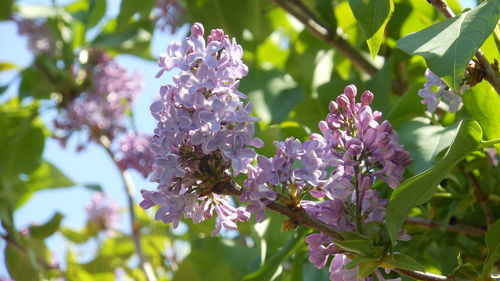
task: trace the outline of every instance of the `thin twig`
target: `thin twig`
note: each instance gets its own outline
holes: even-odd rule
[[[137,255],[138,255],[140,268],[144,273],[147,281],[155,281],[157,280],[153,270],[150,264],[146,261],[144,253],[142,249],[141,240],[139,229],[136,224],[135,202],[133,198],[134,190],[134,185],[130,175],[127,171],[123,171],[122,172],[120,168],[120,174],[123,182],[126,195],[128,202],[128,207],[130,215],[131,232]],[[103,135],[99,138],[99,142],[103,147],[112,160],[116,163],[116,158],[114,153],[110,147],[110,140],[105,136]]]
[[[267,208],[284,215],[290,218],[297,226],[300,225],[307,226],[317,231],[327,234],[336,240],[344,240],[339,231],[310,216],[300,207],[290,207],[279,204],[275,202],[266,203]],[[424,272],[408,270],[399,268],[391,268],[391,270],[395,271],[418,280],[431,281],[439,281],[443,280],[447,281],[456,280],[452,277],[442,276]],[[238,196],[242,196],[241,187],[237,184],[231,181],[221,183],[220,191],[223,190],[225,195]]]
[[[483,237],[487,230],[481,227],[460,222],[448,225],[445,230],[448,232],[458,233],[473,236]],[[438,221],[415,217],[408,217],[405,222],[405,224],[410,225],[422,226],[428,229],[439,230],[441,229],[440,223]]]
[[[495,70],[489,62],[480,49],[478,49],[475,55],[479,62],[483,71],[485,72],[485,80],[489,82],[494,88],[500,96],[500,74],[496,68]],[[426,0],[431,4],[442,14],[447,18],[455,17],[454,12],[450,8],[445,0]]]
[[[293,16],[303,24],[304,24],[305,28],[315,35],[317,37],[331,46],[343,55],[351,60],[353,64],[372,77],[378,70],[371,62],[364,57],[344,39],[322,22],[299,0],[290,1],[284,0],[269,0],[279,6]]]
[[[495,221],[493,214],[489,206],[487,197],[486,197],[482,191],[482,190],[478,181],[472,172],[466,172],[467,177],[471,183],[476,199],[480,205],[485,215],[488,228],[492,225]]]
[[[414,280],[429,281],[434,281],[451,280],[455,280],[455,278],[451,278],[444,276],[434,274],[425,272],[415,271],[398,268],[394,268],[396,269],[392,269],[392,270],[405,275],[409,277],[416,279]]]

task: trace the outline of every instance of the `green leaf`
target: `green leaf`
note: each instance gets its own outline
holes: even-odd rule
[[[371,54],[374,59],[376,57],[382,42],[385,28],[394,10],[394,5],[393,0],[349,0],[349,4],[354,15],[363,31]]]
[[[290,239],[283,247],[264,263],[265,264],[256,271],[245,276],[242,280],[271,280],[281,264],[289,257],[295,252],[297,251],[302,244],[304,237],[308,232],[306,228],[299,228]]]
[[[370,262],[374,262],[378,261],[378,258],[363,256],[356,256],[347,264],[342,268],[346,269],[350,269],[354,268],[359,265],[363,263]]]
[[[126,53],[149,59],[151,58],[150,49],[150,45],[152,38],[152,32],[153,28],[151,20],[131,23],[126,25],[126,30],[103,32],[96,37],[92,43],[92,45],[99,46],[115,53]]]
[[[8,178],[11,185],[19,173],[28,174],[32,172],[40,165],[46,134],[46,129],[38,116],[37,105],[21,106],[19,100],[14,99],[4,104],[0,105],[0,176],[5,179]],[[5,185],[4,188],[12,188]]]
[[[467,263],[459,265],[455,270],[454,269],[453,275],[457,277],[466,279],[471,280],[476,280],[480,275],[471,263]]]
[[[129,21],[134,15],[138,13],[143,18],[149,16],[150,10],[154,8],[155,2],[154,0],[136,1],[138,0],[122,0],[120,6],[120,10],[117,19],[116,31],[119,32],[124,30],[128,27]]]
[[[12,7],[15,0],[5,0],[0,2],[0,21],[9,20],[12,11]]]
[[[12,70],[16,70],[21,68],[17,65],[10,62],[3,61],[5,62],[0,62],[0,72],[5,71]]]
[[[24,99],[28,97],[33,97],[37,99],[48,99],[51,93],[55,91],[54,85],[50,83],[44,75],[38,70],[34,68],[30,67],[25,69],[21,73],[21,81],[18,92],[20,98]]]
[[[497,220],[488,230],[485,236],[485,242],[488,249],[488,254],[485,263],[483,267],[482,274],[485,277],[489,276],[492,270],[494,262],[500,260],[500,220]]]
[[[343,238],[343,239],[348,240],[364,240],[369,241],[368,238],[361,234],[357,232],[349,231],[345,231],[340,233]]]
[[[457,126],[452,126],[446,127],[435,125],[431,125],[421,119],[406,122],[401,124],[398,130],[398,134],[400,137],[400,143],[404,145],[405,150],[412,152],[413,163],[407,168],[414,174],[418,174],[430,168],[435,164],[434,159],[439,153],[450,145],[457,131]]]
[[[465,68],[477,50],[487,38],[496,26],[500,13],[500,1],[496,0],[485,1],[476,8],[463,13],[453,18],[449,18],[442,21],[416,33],[411,34],[398,40],[398,47],[410,55],[420,55],[424,57],[429,68],[439,76],[450,82],[452,88],[456,89],[463,76]],[[451,79],[446,79],[447,75]]]
[[[41,190],[50,189],[62,188],[74,186],[76,184],[68,178],[57,168],[50,163],[45,160],[33,173],[29,174],[27,181],[19,181],[16,188],[19,198],[17,202],[16,208],[18,208],[28,201],[31,196],[36,192]]]
[[[5,263],[10,274],[14,280],[21,281],[32,281],[41,280],[37,267],[35,263],[35,257],[33,252],[29,249],[25,252],[14,246],[9,242],[5,248]]]
[[[391,122],[396,129],[401,122],[407,121],[415,117],[419,116],[423,116],[427,106],[421,103],[422,99],[418,94],[418,90],[423,87],[424,81],[418,80],[411,84],[409,89],[394,105],[387,115],[384,117]],[[401,138],[404,135],[399,134]]]
[[[334,13],[333,2],[334,1],[326,0],[317,0],[315,6],[315,8],[318,13],[323,21],[325,21],[329,26],[331,30],[336,30],[337,26],[337,20]]]
[[[276,70],[270,71],[254,70],[246,78],[241,81],[241,91],[247,94],[254,107],[254,112],[264,121],[273,124],[280,123],[286,119],[295,105],[304,99],[304,92],[301,87],[297,87],[295,82],[288,76]]]
[[[40,239],[44,239],[50,236],[56,232],[58,230],[62,220],[64,216],[61,213],[57,212],[52,216],[52,218],[42,225],[35,225],[30,227],[30,235],[34,238]]]
[[[425,268],[419,263],[411,257],[405,254],[399,253],[394,253],[391,255],[386,255],[383,260],[383,262],[393,267],[401,268],[403,269],[421,271],[425,271]]]
[[[359,280],[363,280],[371,274],[372,274],[375,269],[376,269],[378,265],[378,261],[367,261],[360,263],[358,268],[357,275]]]
[[[473,87],[463,94],[463,99],[464,105],[467,110],[474,119],[479,122],[479,123],[483,129],[485,137],[488,140],[496,139],[500,138],[500,97],[491,85],[485,81]],[[496,145],[498,151],[500,152],[500,145]]]
[[[253,41],[260,44],[272,31],[268,17],[264,16],[272,9],[272,4],[267,1],[261,0],[241,0],[237,1],[229,0],[215,0],[213,1],[186,1],[186,10],[191,22],[197,21],[203,23],[206,31],[215,28],[221,28],[232,37],[238,38],[243,38],[244,32],[250,35],[249,41]]]
[[[87,189],[98,192],[103,192],[103,189],[101,185],[93,183],[86,183],[88,184],[83,184],[83,188],[84,187]]]
[[[90,237],[91,237],[85,230],[81,230],[77,231],[67,228],[62,228],[61,231],[62,235],[67,239],[72,242],[79,244],[87,242]]]
[[[346,250],[357,254],[360,255],[370,256],[373,252],[373,248],[370,242],[370,241],[364,239],[362,240],[351,240],[335,241],[335,244],[342,248]]]
[[[188,280],[193,281],[216,280],[233,280],[230,266],[222,260],[215,258],[211,253],[196,249],[194,249],[182,262],[172,278],[173,281],[183,281]]]
[[[470,120],[464,120],[460,123],[458,131],[452,143],[444,157],[433,167],[424,172],[404,181],[397,189],[393,191],[388,207],[386,219],[388,232],[393,242],[395,241],[401,226],[413,206],[427,202],[434,194],[436,188],[444,177],[461,161],[470,153],[476,150],[482,138],[482,131],[480,126],[476,121]]]
[[[89,2],[89,6],[87,24],[87,28],[90,28],[94,26],[99,23],[104,16],[107,8],[107,1],[101,0],[90,0]]]

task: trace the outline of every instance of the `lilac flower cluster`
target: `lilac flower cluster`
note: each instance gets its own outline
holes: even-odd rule
[[[43,19],[27,19],[19,17],[14,17],[14,21],[16,22],[18,29],[18,34],[27,36],[28,40],[28,47],[33,53],[38,55],[42,54],[50,56],[54,56],[56,49],[56,43],[45,20]]]
[[[223,190],[231,178],[230,167],[234,176],[245,172],[257,153],[248,146],[259,147],[263,145],[261,140],[253,137],[256,118],[250,116],[251,104],[245,105],[241,100],[245,95],[238,91],[239,80],[248,74],[248,68],[242,61],[242,47],[232,40],[220,29],[212,30],[206,42],[204,38],[204,29],[200,23],[195,23],[191,29],[191,35],[182,42],[175,42],[169,45],[167,55],[163,54],[159,60],[160,71],[157,77],[174,68],[180,69],[179,75],[173,78],[174,84],[162,86],[160,90],[161,99],[151,105],[152,115],[158,122],[152,147],[155,155],[151,180],[159,184],[158,191],[142,191],[144,201],[140,203],[143,208],[149,208],[155,205],[160,205],[155,218],[177,226],[180,217],[192,218],[195,223],[210,218],[215,210],[218,217],[218,222],[213,234],[218,233],[222,226],[227,229],[236,229],[236,221],[247,221],[250,215],[242,208],[235,208],[228,202]]]
[[[60,117],[54,121],[57,137],[61,142],[64,145],[69,137],[76,131],[88,130],[89,134],[89,140],[94,140],[105,134],[111,140],[119,133],[125,131],[124,117],[131,107],[131,104],[139,93],[142,87],[141,78],[137,73],[131,73],[125,68],[106,56],[99,56],[100,60],[95,66],[90,69],[90,75],[91,86],[68,104]]]
[[[427,110],[432,113],[435,112],[440,102],[440,98],[444,99],[448,103],[450,112],[457,112],[460,108],[462,104],[462,100],[460,95],[468,89],[468,86],[462,86],[458,92],[452,91],[445,82],[440,79],[437,75],[433,73],[430,69],[426,69],[425,76],[427,80],[424,84],[424,88],[423,88],[418,91],[418,95],[423,98],[422,103],[427,105]]]
[[[107,199],[104,193],[100,192],[94,194],[92,198],[92,202],[86,206],[86,210],[88,218],[88,220],[96,224],[99,229],[100,230],[110,234],[114,232],[117,229],[120,216],[118,204],[110,199]]]
[[[183,16],[185,12],[185,9],[182,4],[179,0],[157,0],[155,6],[155,15],[154,20],[158,28],[163,31],[169,28],[169,32],[174,33],[177,27],[180,23]]]
[[[153,152],[150,147],[152,141],[152,137],[133,133],[121,138],[119,150],[120,154],[119,159],[117,163],[121,170],[134,169],[137,171],[145,178],[151,173],[153,164]]]
[[[404,170],[411,162],[411,157],[398,142],[398,137],[388,121],[379,122],[381,118],[381,113],[372,111],[370,105],[374,97],[368,90],[361,95],[361,103],[355,100],[357,90],[354,85],[346,86],[344,93],[337,97],[336,102],[330,102],[330,112],[325,121],[321,121],[319,125],[322,134],[312,134],[309,140],[303,143],[291,137],[284,142],[274,142],[277,149],[276,155],[270,158],[258,156],[258,165],[250,169],[245,185],[249,188],[241,195],[242,201],[252,202],[246,210],[257,214],[257,220],[262,221],[264,217],[264,208],[267,202],[274,200],[279,196],[293,198],[309,192],[312,196],[325,199],[322,201],[303,201],[295,202],[305,209],[308,214],[339,230],[346,231],[357,230],[358,224],[364,224],[373,221],[384,221],[386,200],[379,198],[377,192],[371,188],[376,178],[384,181],[392,188],[396,188],[402,180]],[[332,280],[351,280],[349,279],[339,279],[337,264],[347,260],[337,255],[338,249],[329,237],[322,233],[310,235],[306,240],[309,245],[310,261],[319,268],[324,267],[329,256],[336,256],[330,267]],[[285,187],[288,187],[288,194],[284,194]]]

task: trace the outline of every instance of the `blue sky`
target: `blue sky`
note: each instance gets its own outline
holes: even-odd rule
[[[122,207],[127,206],[122,184],[117,169],[104,151],[96,145],[92,144],[85,150],[79,153],[75,151],[76,139],[72,138],[67,148],[63,149],[56,140],[47,139],[43,156],[47,160],[56,166],[73,181],[80,184],[91,183],[96,183],[101,185],[106,193]],[[33,196],[29,202],[15,213],[16,227],[20,229],[34,223],[41,223],[48,220],[57,210],[65,215],[63,222],[64,226],[76,228],[82,227],[86,221],[85,206],[91,201],[92,192],[79,186],[65,189],[42,191]],[[153,78],[159,69],[156,62],[143,60],[132,56],[122,55],[117,58],[118,62],[129,69],[140,73],[143,79],[143,88],[140,97],[133,106],[138,131],[151,135],[156,123],[149,113],[149,106],[158,94],[159,86],[171,82],[171,75],[164,75],[159,79]],[[29,66],[33,58],[27,48],[26,39],[17,35],[17,28],[13,22],[0,22],[0,33],[6,40],[6,44],[0,44],[0,62],[8,61],[23,67]],[[175,40],[180,40],[186,32],[185,27],[172,36],[165,32],[155,32],[152,43],[152,55],[156,58],[163,52],[170,41]],[[49,246],[60,260],[64,259],[65,250],[68,246],[60,235],[56,234],[48,240]],[[156,186],[144,179],[137,173],[132,173],[136,186],[136,201],[140,200],[137,191],[143,188],[152,189]],[[16,78],[16,71],[0,72],[0,85],[4,85]],[[0,102],[4,102],[8,98],[16,95],[19,82],[18,78],[13,85],[0,98]],[[4,242],[0,240],[0,277],[8,276],[4,263],[4,258],[3,254]],[[108,1],[110,6],[107,16],[114,16],[118,11],[119,1]],[[50,126],[55,112],[45,112],[42,117],[48,127]],[[129,227],[127,215],[123,214],[122,219],[121,229],[128,231]],[[21,3],[38,4],[46,4],[51,1],[21,1]]]

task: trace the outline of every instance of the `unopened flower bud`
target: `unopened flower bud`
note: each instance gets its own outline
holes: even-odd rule
[[[370,105],[374,98],[374,94],[369,91],[365,91],[362,95],[361,97],[361,101],[363,105]]]
[[[350,99],[355,99],[357,93],[357,89],[355,85],[349,85],[345,87],[344,92],[346,96]]]
[[[344,94],[341,95],[336,98],[336,100],[337,104],[344,109],[347,109],[349,105],[349,101],[347,96]]]
[[[204,28],[203,25],[197,22],[195,23],[194,23],[191,29],[191,34],[195,36],[203,36],[204,32]]]
[[[331,113],[336,112],[338,109],[338,105],[335,101],[331,101],[329,104],[329,109]]]

